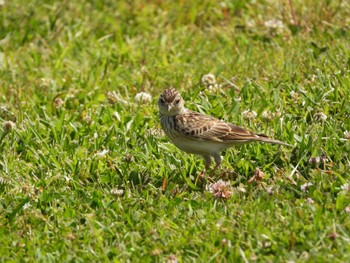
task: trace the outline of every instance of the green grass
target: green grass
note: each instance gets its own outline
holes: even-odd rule
[[[197,3],[137,0],[132,4],[122,1],[37,1],[5,0],[0,10],[0,253],[2,262],[63,262],[67,261],[164,262],[175,258],[180,262],[345,262],[350,261],[350,192],[345,185],[350,183],[350,141],[350,52],[349,3],[345,1],[293,1],[296,24],[293,20],[288,1],[205,1]],[[213,179],[231,182],[233,194],[228,200],[215,199],[205,186],[194,185],[195,178],[203,167],[203,160],[179,151],[159,131],[157,98],[162,90],[172,85],[180,90],[191,109],[201,111],[291,144],[293,148],[261,144],[246,145],[226,151],[223,163]],[[222,87],[216,91],[210,91],[201,82],[202,75],[213,73]],[[152,102],[138,103],[133,97],[142,90],[152,95]],[[266,175],[262,182],[247,183],[257,167]],[[249,109],[255,111],[258,117],[250,120],[244,119],[242,113]],[[282,114],[268,121],[262,117],[267,110]],[[325,156],[327,160],[313,166],[309,158]],[[165,176],[168,180],[166,192],[160,189]],[[270,27],[273,19],[282,23],[283,27]],[[114,104],[109,102],[113,90],[117,95]],[[328,119],[319,120],[322,112]]]

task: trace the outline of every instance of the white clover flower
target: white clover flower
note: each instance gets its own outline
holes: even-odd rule
[[[64,105],[64,100],[63,102],[62,98],[58,97],[56,98],[55,98],[53,103],[55,108],[59,108],[62,107],[63,103]]]
[[[145,92],[140,92],[135,95],[135,101],[139,103],[146,103],[151,102],[152,98],[152,97],[149,93]]]
[[[210,85],[208,86],[208,90],[213,92],[214,91],[215,91],[221,88],[222,86],[218,84],[213,84],[215,85]]]
[[[108,149],[104,149],[104,150],[97,152],[95,155],[100,158],[107,154],[109,151]]]
[[[272,186],[270,188],[269,186],[266,190],[269,195],[273,195],[274,194],[274,190]]]
[[[236,189],[238,192],[246,193],[247,191],[244,187],[243,185],[239,185],[241,186],[237,186]]]
[[[255,28],[256,26],[256,24],[254,20],[247,20],[246,23],[245,23],[248,28]]]
[[[315,81],[317,78],[317,76],[313,74],[312,73],[310,80],[311,82],[315,82]]]
[[[273,19],[271,19],[264,22],[265,27],[270,28],[284,28],[284,24],[283,23],[281,20]]]
[[[264,22],[265,27],[269,29],[271,31],[269,32],[280,34],[278,33],[282,33],[285,27],[282,21],[280,20],[275,19],[271,19]]]
[[[65,175],[64,178],[67,183],[71,181],[73,179]]]
[[[304,201],[308,204],[311,205],[315,203],[315,202],[312,198],[308,198]]]
[[[92,119],[91,115],[90,114],[86,114],[83,118],[83,120],[84,120],[86,124],[93,124],[94,122]]]
[[[215,198],[228,199],[232,196],[232,189],[230,183],[231,182],[226,182],[221,179],[215,183],[210,183],[207,187],[207,189]]]
[[[114,104],[118,102],[119,98],[119,96],[117,95],[115,91],[111,91],[107,92],[107,99],[110,104]]]
[[[345,212],[350,214],[350,206],[348,206],[345,208]]]
[[[274,113],[268,110],[269,111],[264,111],[262,114],[262,118],[269,121],[273,119],[274,119],[275,115]]]
[[[348,183],[343,184],[341,187],[340,185],[341,190],[348,192],[350,192],[350,184]]]
[[[322,112],[319,112],[314,115],[314,119],[317,121],[322,121],[320,122],[326,121],[327,117],[327,116],[326,114]]]
[[[15,123],[11,121],[5,121],[3,124],[3,128],[5,132],[9,132],[10,131],[15,127]]]
[[[113,187],[110,191],[111,194],[119,196],[123,195],[124,191],[123,189],[114,188]]]
[[[309,188],[309,187],[313,185],[311,182],[306,182],[308,183],[303,184],[300,186],[300,190],[303,192],[307,192]]]
[[[22,210],[25,210],[31,206],[30,202],[28,202],[24,204],[22,208],[24,209]]]
[[[40,81],[40,87],[48,87],[49,85],[54,83],[54,81],[52,79],[48,78],[41,78]]]
[[[107,101],[111,104],[121,103],[124,104],[128,104],[128,101],[124,100],[121,96],[114,91],[110,91],[108,92],[107,93]]]
[[[215,75],[213,74],[205,74],[207,75],[203,75],[201,79],[202,84],[207,87],[217,84]]]
[[[248,181],[248,183],[252,183],[255,182],[259,183],[265,178],[265,174],[258,168],[256,168],[254,173],[253,177],[251,177]]]
[[[348,130],[344,131],[344,133],[343,134],[345,139],[350,140],[350,131],[346,131]]]
[[[134,155],[130,154],[126,154],[124,157],[124,161],[128,163],[134,162],[135,160],[135,159]]]
[[[0,6],[4,6],[5,4],[5,0],[0,0]]]
[[[262,116],[263,119],[267,119],[270,120],[271,118],[271,112],[269,111],[263,111]]]
[[[178,260],[174,254],[170,254],[168,258],[167,259],[167,263],[178,263]]]
[[[317,157],[313,157],[309,158],[308,162],[313,166],[315,166],[319,164],[321,160],[321,159],[318,155]]]
[[[3,177],[0,177],[0,184],[4,185],[8,183],[7,179]]]
[[[300,96],[299,93],[298,93],[293,90],[293,91],[290,92],[290,96],[291,96],[293,100],[297,101],[298,100]]]
[[[275,113],[274,112],[274,117],[277,118],[281,117],[282,114],[280,109],[277,109]]]
[[[258,114],[254,111],[252,111],[249,109],[242,112],[242,114],[243,118],[249,120],[255,119],[257,115]]]
[[[224,238],[223,240],[222,238],[221,244],[223,247],[227,247],[226,246],[230,248],[231,246],[232,248],[232,244],[231,240],[228,240]]]
[[[157,256],[161,254],[162,252],[162,250],[158,248],[153,249],[150,253],[152,256]]]

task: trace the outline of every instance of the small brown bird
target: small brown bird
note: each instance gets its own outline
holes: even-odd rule
[[[220,153],[228,148],[238,145],[250,142],[260,142],[284,145],[285,146],[292,146],[281,141],[268,138],[265,134],[255,134],[245,129],[204,114],[192,111],[185,108],[183,99],[179,92],[174,88],[170,88],[163,91],[158,101],[160,116],[160,120],[161,126],[165,133],[175,146],[185,152],[199,155],[203,157],[205,161],[205,167],[198,176],[201,177],[210,166],[212,157],[215,160],[216,164],[210,175],[210,177],[214,174],[222,161]]]

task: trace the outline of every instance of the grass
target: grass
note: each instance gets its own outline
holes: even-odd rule
[[[350,261],[350,202],[349,179],[350,85],[349,4],[345,1],[293,1],[295,21],[288,2],[260,1],[207,1],[194,3],[166,1],[82,1],[4,1],[0,7],[0,190],[0,253],[2,262],[27,261],[46,262],[50,261],[181,262],[343,262]],[[259,144],[248,145],[226,151],[223,164],[213,179],[230,181],[233,195],[227,200],[216,199],[206,188],[194,185],[194,179],[203,166],[202,160],[179,151],[159,131],[157,97],[162,90],[170,86],[178,87],[190,108],[204,112],[292,144],[293,148]],[[221,88],[211,92],[201,81],[202,75],[214,73]],[[133,97],[142,90],[152,95],[151,102],[137,102]],[[266,177],[260,181],[248,183],[258,167]],[[248,120],[241,114],[249,109],[258,113],[255,118]],[[160,190],[164,176],[168,179],[167,190]],[[267,110],[274,114],[271,119],[266,118]]]

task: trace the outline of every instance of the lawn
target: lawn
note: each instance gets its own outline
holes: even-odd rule
[[[0,0],[0,253],[2,262],[308,262],[350,262],[350,5],[348,1],[291,1],[180,1],[46,0]],[[176,87],[182,94],[188,107],[288,143],[294,147],[254,143],[230,149],[223,153],[224,161],[211,180],[225,182],[229,195],[214,195],[210,181],[196,182],[197,174],[205,167],[202,159],[180,151],[165,137],[160,128],[157,101],[160,93],[167,87]],[[166,188],[161,188],[164,177],[167,181]],[[205,81],[210,73],[212,83]]]

